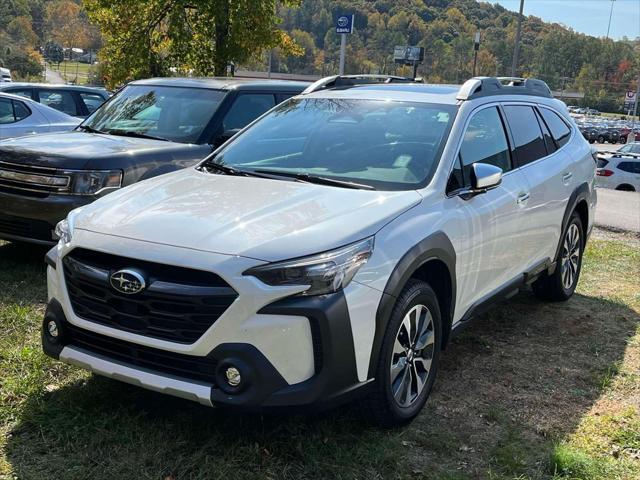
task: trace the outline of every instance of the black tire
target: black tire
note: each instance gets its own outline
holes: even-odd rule
[[[383,340],[376,370],[374,391],[367,399],[368,408],[374,422],[383,427],[392,427],[404,425],[412,421],[419,413],[426,402],[435,380],[439,362],[442,334],[442,324],[440,311],[436,295],[428,283],[411,279],[407,284],[399,296],[391,314]],[[412,347],[399,354],[394,352],[395,341],[402,338],[401,327],[407,315],[421,305],[427,309],[423,323],[428,322],[428,314],[430,314],[432,329],[428,331],[429,344],[422,349]],[[397,365],[401,364],[404,357],[404,367],[396,370],[397,374],[396,381],[392,383],[392,361]],[[412,397],[407,405],[401,405],[394,395],[394,388],[400,397]],[[415,347],[419,347],[419,340],[427,337],[423,335],[415,335]],[[428,372],[424,371],[425,360],[431,360]],[[415,375],[426,374],[423,378],[414,380]],[[416,320],[416,331],[420,329]],[[406,375],[411,378],[405,383]],[[407,389],[403,389],[403,385],[408,385]],[[420,391],[419,382],[423,385]],[[403,396],[402,390],[408,394]]]
[[[601,143],[605,143],[605,138],[602,136],[598,136],[597,141],[597,142],[603,144]]]
[[[635,189],[632,185],[626,184],[620,184],[622,185],[618,185],[615,190],[620,191],[625,191],[634,192],[635,190]]]
[[[577,212],[573,212],[562,234],[561,243],[556,261],[556,267],[553,274],[544,276],[535,281],[532,286],[534,294],[539,298],[546,301],[565,301],[572,297],[579,280],[585,243],[584,232],[580,217]],[[572,250],[571,236],[577,232],[578,236],[576,246],[578,248],[577,252]],[[569,268],[573,273],[572,280],[568,283],[566,269]],[[575,260],[575,265],[571,260]]]

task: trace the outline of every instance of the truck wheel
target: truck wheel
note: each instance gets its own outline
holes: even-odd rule
[[[582,222],[577,212],[573,212],[563,234],[561,241],[561,245],[556,262],[556,267],[553,274],[541,277],[533,283],[532,287],[535,295],[542,300],[551,301],[567,301],[573,294],[577,285],[579,278],[585,241],[583,234]]]
[[[383,341],[376,371],[375,390],[367,400],[370,413],[377,424],[384,427],[393,427],[408,423],[416,417],[426,402],[435,379],[439,361],[441,341],[441,316],[436,295],[427,282],[410,280],[401,293],[391,314]]]
[[[605,138],[602,136],[598,136],[597,141],[597,142],[603,144],[601,143],[605,143]]]

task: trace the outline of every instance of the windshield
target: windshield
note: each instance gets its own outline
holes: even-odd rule
[[[208,161],[241,169],[311,175],[358,183],[383,190],[401,190],[417,188],[425,184],[433,174],[457,108],[449,105],[353,99],[295,98],[278,106]]]
[[[82,126],[97,131],[113,134],[139,134],[182,143],[196,143],[225,95],[222,91],[205,89],[138,85],[129,85],[113,97],[84,122]]]

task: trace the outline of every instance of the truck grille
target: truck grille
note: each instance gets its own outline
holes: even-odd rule
[[[52,226],[45,221],[22,218],[8,215],[0,214],[0,236],[3,234],[15,237],[21,237],[53,243],[52,232]]]
[[[165,351],[120,340],[76,327],[68,323],[64,324],[66,345],[74,346],[114,361],[123,363],[129,366],[135,366],[185,379],[200,381],[215,385],[215,372],[217,363],[213,358],[188,355]]]
[[[38,197],[45,197],[52,193],[63,193],[68,191],[71,179],[68,175],[59,174],[55,168],[41,167],[11,163],[0,161],[0,190],[9,193]]]
[[[83,319],[136,334],[181,343],[194,343],[221,316],[237,297],[237,293],[220,277],[210,272],[149,262],[83,249],[75,249],[63,258],[63,264],[66,284],[74,314]],[[147,288],[137,294],[123,294],[111,287],[110,278],[113,273],[125,269],[136,269],[146,278]]]

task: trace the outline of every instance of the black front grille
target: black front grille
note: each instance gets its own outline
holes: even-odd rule
[[[237,297],[237,293],[220,277],[210,272],[149,262],[83,249],[75,249],[63,259],[66,284],[72,306],[75,314],[83,319],[140,335],[181,343],[194,343],[224,313]],[[128,295],[117,291],[110,286],[109,277],[120,269],[135,269],[144,275],[148,287],[139,293]]]
[[[184,379],[200,381],[215,385],[215,379],[216,361],[211,358],[181,354],[130,343],[76,327],[66,322],[64,326],[65,341],[66,345],[77,347],[86,351],[129,366],[142,368],[156,372],[167,374]]]
[[[52,226],[45,221],[35,220],[7,215],[0,214],[0,234],[27,238],[44,241],[53,242],[52,235]]]
[[[47,197],[51,193],[61,193],[68,192],[71,180],[68,173],[63,173],[54,168],[12,163],[4,161],[0,161],[0,191],[25,196],[29,196],[41,198]]]

